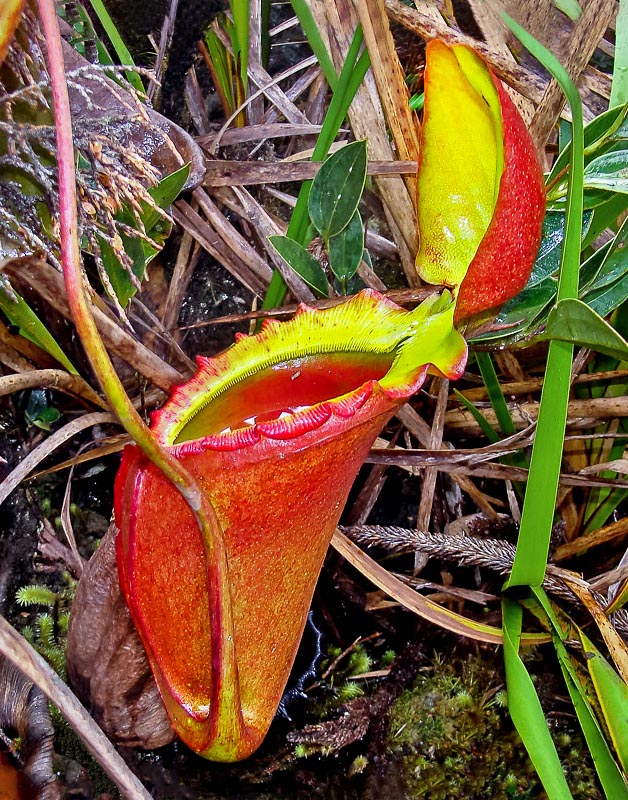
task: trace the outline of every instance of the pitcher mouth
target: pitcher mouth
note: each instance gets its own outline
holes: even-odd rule
[[[169,401],[152,416],[153,433],[165,444],[189,452],[201,447],[229,450],[252,445],[264,438],[289,440],[323,425],[332,417],[350,418],[378,391],[391,400],[402,400],[414,393],[422,383],[431,364],[440,373],[456,378],[462,371],[466,357],[466,343],[452,327],[453,305],[448,293],[427,300],[411,312],[404,310],[373,290],[365,290],[344,303],[321,311],[302,305],[289,322],[265,321],[259,334],[251,336],[240,335],[233,346],[215,358],[198,358],[199,370],[190,381],[174,390]]]

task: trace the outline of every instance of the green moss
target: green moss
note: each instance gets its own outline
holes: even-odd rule
[[[506,800],[543,799],[545,795],[534,769],[503,705],[501,666],[477,657],[445,663],[437,661],[416,678],[413,688],[403,693],[393,707],[389,731],[390,754],[402,765],[409,796],[433,800],[446,800],[463,797],[475,800]],[[570,719],[561,716],[552,726],[560,755],[575,800],[595,800],[603,798],[585,744]]]

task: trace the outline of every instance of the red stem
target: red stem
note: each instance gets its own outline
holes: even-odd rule
[[[48,64],[55,114],[60,212],[61,257],[68,299],[77,331],[93,369],[111,406],[115,411],[122,425],[146,454],[174,484],[193,512],[204,541],[207,565],[207,583],[212,635],[212,685],[211,712],[213,721],[229,719],[236,738],[244,738],[246,733],[241,710],[238,672],[235,657],[234,631],[226,552],[221,528],[212,505],[189,473],[171,453],[160,445],[134,408],[120,381],[97,329],[89,304],[79,245],[74,151],[71,116],[60,33],[53,0],[37,0],[48,52]]]

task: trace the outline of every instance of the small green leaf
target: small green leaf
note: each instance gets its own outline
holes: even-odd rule
[[[628,297],[628,275],[624,275],[619,280],[607,287],[604,287],[600,290],[588,292],[585,296],[586,302],[592,310],[602,317],[605,317],[614,310],[618,308]]]
[[[149,193],[155,202],[161,209],[165,209],[173,203],[182,190],[189,176],[190,170],[190,164],[188,163],[163,178],[154,186],[149,189]],[[156,225],[163,221],[163,217],[154,209],[149,206],[146,206],[142,216],[146,229],[147,233],[152,236]]]
[[[321,296],[328,296],[328,285],[325,273],[319,262],[299,243],[287,237],[275,235],[269,237],[269,241],[281,256],[296,273],[312,288]]]
[[[597,152],[608,142],[628,138],[628,123],[626,119],[627,114],[626,109],[620,107],[611,109],[596,117],[588,123],[584,130],[584,139],[585,153],[587,157]],[[570,148],[569,144],[562,150],[553,166],[548,179],[548,185],[552,184],[565,169],[569,162]]]
[[[343,285],[355,274],[361,261],[364,248],[364,229],[359,212],[356,210],[348,225],[339,233],[329,239],[328,244],[328,253],[329,265],[333,273]]]
[[[611,284],[624,275],[628,270],[628,219],[626,219],[606,252],[591,288],[598,289]]]
[[[311,186],[308,207],[311,220],[325,241],[338,234],[348,225],[355,213],[363,191],[366,177],[367,160],[366,141],[358,141],[346,145],[331,156],[324,162]]]
[[[628,149],[621,149],[612,151],[599,156],[589,163],[584,169],[584,183],[585,189],[595,189],[618,192],[624,194],[628,193]]]
[[[628,342],[607,322],[585,303],[579,300],[569,298],[559,302],[551,311],[548,318],[546,333],[543,338],[560,340],[589,348],[622,361],[628,360]]]
[[[78,372],[43,323],[22,297],[13,290],[5,277],[0,274],[0,308],[11,324],[19,328],[20,335],[35,344],[50,355],[72,374],[77,376]]]
[[[24,416],[28,423],[48,432],[51,430],[51,425],[60,420],[60,413],[58,409],[50,405],[47,391],[43,389],[32,389],[28,393],[28,401],[24,410]]]

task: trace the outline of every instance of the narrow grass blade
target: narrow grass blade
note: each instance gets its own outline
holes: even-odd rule
[[[205,32],[204,39],[210,59],[208,66],[212,75],[215,87],[219,95],[225,116],[231,116],[235,110],[235,99],[233,87],[233,61],[231,55],[220,39],[215,30],[211,28]]]
[[[102,0],[89,0],[92,8],[111,43],[120,62],[124,66],[134,66],[134,61],[119,32],[116,26],[108,12]],[[127,79],[134,89],[143,95],[146,93],[140,76],[132,70],[128,70],[125,74]]]
[[[545,382],[543,389],[518,542],[512,573],[506,586],[527,585],[541,585],[545,571],[556,499],[566,420],[573,345],[555,341],[550,344]],[[558,60],[515,22],[504,14],[508,25],[524,45],[550,72],[559,82],[570,104],[573,120],[569,182],[565,228],[558,287],[558,300],[577,297],[582,223],[584,154],[582,105],[577,89]]]
[[[488,393],[491,404],[496,415],[499,426],[503,434],[507,436],[515,435],[516,431],[512,418],[501,389],[490,354],[479,350],[475,355],[478,366],[483,380]]]
[[[309,4],[304,0],[291,0],[291,4],[313,53],[317,58],[324,76],[332,92],[335,92],[338,84],[338,77],[333,63],[322,38],[311,11]]]
[[[582,9],[577,0],[554,0],[554,5],[573,21],[577,20],[582,14]]]
[[[248,78],[249,27],[249,0],[231,0],[231,7],[233,18],[234,28],[233,32],[234,48],[234,53],[239,65],[239,74],[243,88],[247,86]]]
[[[628,102],[628,0],[619,0],[619,8],[616,20],[615,49],[612,85],[609,107],[622,106]]]
[[[477,409],[473,403],[454,387],[454,393],[457,398],[465,407],[473,417],[481,429],[484,434],[492,444],[497,443],[500,439],[499,435],[486,419],[479,409]]]
[[[606,712],[604,708],[611,700],[616,703],[616,708],[612,713],[613,732],[609,736],[621,739],[620,746],[625,751],[627,739],[625,714],[622,720],[622,695],[618,688],[617,681],[623,682],[579,629],[569,618],[553,606],[543,589],[534,589],[534,597],[525,606],[553,629],[553,641],[567,687],[601,783],[607,797],[616,800],[628,800],[628,786],[614,759],[595,712],[593,705],[606,722]],[[576,666],[576,661],[566,649],[565,641],[581,638],[588,671]],[[610,690],[612,681],[612,692],[603,699],[591,671],[593,667],[599,682]],[[614,680],[610,676],[604,665],[614,672]],[[589,664],[589,660],[596,660],[596,664]]]
[[[614,669],[581,630],[580,637],[582,642],[589,671],[605,721],[607,728],[618,758],[624,770],[628,772],[628,720],[626,716],[626,710],[628,706],[628,686],[618,675]],[[624,794],[628,798],[628,790]]]
[[[504,659],[506,672],[509,711],[518,732],[521,737],[550,800],[573,800],[565,779],[557,752],[553,742],[534,686],[526,668],[519,655],[523,608],[513,601],[505,597],[502,606]]]

